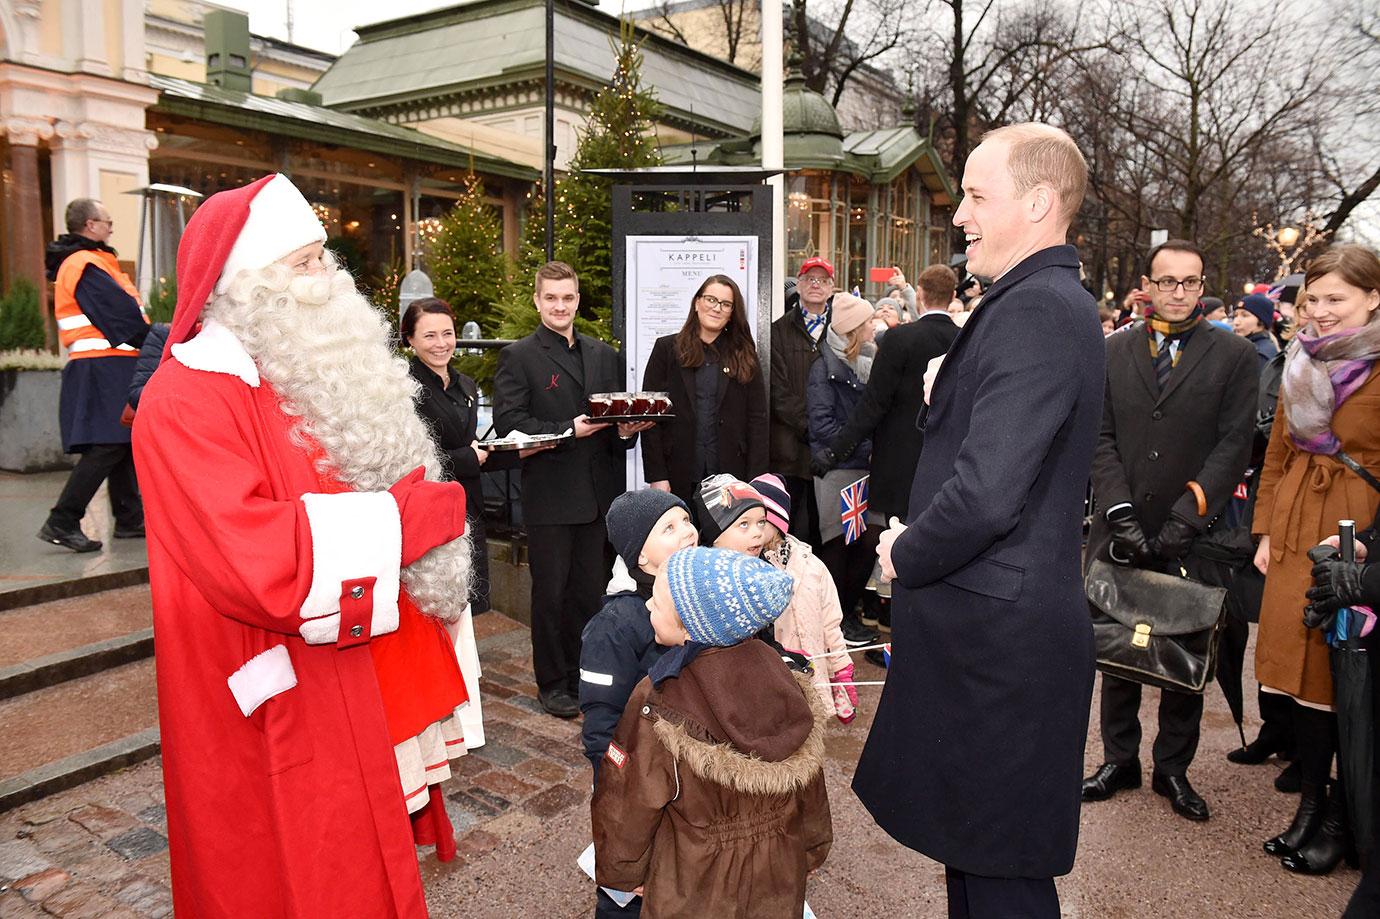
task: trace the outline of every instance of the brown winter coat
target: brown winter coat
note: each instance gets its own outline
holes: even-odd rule
[[[1321,632],[1304,628],[1302,618],[1312,564],[1305,553],[1327,536],[1336,534],[1339,519],[1354,519],[1363,525],[1375,517],[1380,495],[1335,458],[1301,451],[1287,435],[1288,392],[1285,388],[1274,424],[1262,472],[1253,522],[1253,533],[1271,536],[1269,567],[1264,589],[1256,654],[1256,677],[1263,685],[1315,704],[1332,705],[1333,697],[1328,650]],[[1380,471],[1380,371],[1377,367],[1360,389],[1349,397],[1334,414],[1331,427],[1346,453],[1369,470]]]
[[[734,646],[703,651],[678,676],[663,681],[658,691],[645,677],[634,691],[604,760],[591,808],[598,884],[627,891],[644,884],[644,919],[687,916],[799,919],[803,909],[806,875],[824,862],[833,838],[823,774],[825,712],[808,680],[789,671],[774,651],[761,641],[748,641]]]

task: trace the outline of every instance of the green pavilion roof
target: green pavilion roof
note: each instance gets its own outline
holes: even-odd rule
[[[473,166],[477,171],[530,181],[539,179],[538,170],[493,156],[475,153],[469,148],[407,128],[375,119],[314,105],[247,93],[150,73],[149,85],[161,94],[155,110],[213,123],[341,146],[384,155],[461,168]]]

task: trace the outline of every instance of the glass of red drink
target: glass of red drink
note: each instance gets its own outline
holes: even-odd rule
[[[630,406],[630,413],[634,415],[645,415],[650,412],[651,404],[651,398],[649,393],[643,392],[631,393]]]
[[[605,393],[597,393],[590,396],[587,403],[588,413],[589,417],[600,417],[610,413],[612,402],[611,394]]]
[[[650,412],[655,415],[665,414],[670,411],[671,403],[668,392],[650,392],[651,400]]]
[[[610,393],[610,407],[607,413],[610,415],[621,416],[629,414],[629,410],[631,398],[629,393],[624,392],[622,393]]]

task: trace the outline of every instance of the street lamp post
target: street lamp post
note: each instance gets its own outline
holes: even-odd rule
[[[553,260],[555,235],[554,167],[556,152],[554,105],[554,38],[555,0],[545,0],[545,69],[544,80],[545,120],[544,133],[545,147],[543,185],[545,212],[545,254],[547,262]]]

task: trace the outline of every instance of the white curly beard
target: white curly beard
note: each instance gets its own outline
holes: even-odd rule
[[[225,293],[209,303],[205,315],[218,321],[238,338],[279,397],[285,413],[298,419],[293,438],[306,450],[308,437],[325,451],[317,470],[358,491],[384,491],[420,464],[425,466],[428,480],[439,480],[442,467],[438,451],[415,406],[419,386],[409,374],[407,362],[391,353],[386,322],[357,290],[351,275],[331,264],[325,276],[296,276],[286,266],[274,265],[257,272],[241,272]],[[422,613],[450,622],[460,615],[468,599],[471,564],[469,533],[431,551],[401,572],[403,586]]]

